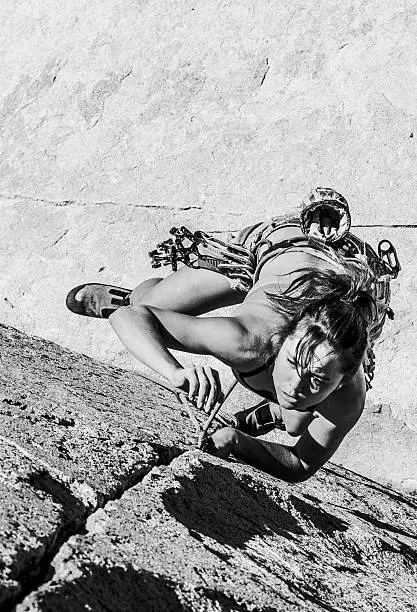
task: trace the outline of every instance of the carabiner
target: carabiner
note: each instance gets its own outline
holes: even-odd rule
[[[177,263],[178,259],[176,258],[178,257],[177,252],[177,248],[175,244],[172,244],[170,248],[169,255],[169,259],[171,266],[173,272],[176,272],[178,268]]]
[[[396,278],[401,269],[401,265],[400,265],[396,250],[390,241],[386,239],[383,240],[378,243],[378,253],[379,257],[388,267],[390,271],[392,278]]]

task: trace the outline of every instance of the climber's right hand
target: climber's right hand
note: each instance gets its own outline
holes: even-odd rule
[[[219,373],[209,365],[193,365],[180,368],[171,376],[170,381],[172,386],[184,392],[188,395],[188,399],[195,404],[197,408],[202,409],[206,412],[210,412],[217,402],[221,401],[222,394]]]

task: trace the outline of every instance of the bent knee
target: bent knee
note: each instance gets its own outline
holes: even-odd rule
[[[138,285],[132,292],[130,296],[130,304],[133,306],[146,303],[150,305],[149,302],[152,298],[151,291],[153,288],[163,280],[163,278],[156,277],[156,278],[147,279]]]

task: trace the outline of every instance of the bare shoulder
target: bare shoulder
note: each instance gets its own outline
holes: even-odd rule
[[[269,355],[276,354],[282,342],[282,331],[287,322],[286,318],[275,311],[269,303],[266,301],[256,303],[248,302],[244,302],[234,309],[233,316],[247,331],[247,337],[250,341],[252,347],[257,345],[259,349],[259,356],[263,364]]]

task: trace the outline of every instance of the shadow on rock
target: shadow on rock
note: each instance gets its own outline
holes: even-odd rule
[[[306,522],[320,532],[330,536],[335,532],[341,532],[346,531],[348,527],[347,523],[333,514],[330,514],[324,510],[319,506],[320,500],[317,501],[316,505],[312,505],[301,499],[292,495],[291,498],[291,503],[296,511],[301,515]]]
[[[89,610],[96,612],[119,612],[124,611],[147,612],[194,612],[200,604],[205,610],[208,602],[215,602],[223,612],[235,612],[248,610],[247,605],[238,603],[234,597],[217,590],[197,586],[193,594],[188,588],[186,595],[187,602],[181,600],[182,585],[171,580],[165,576],[159,576],[142,569],[136,569],[131,566],[123,567],[104,567],[100,565],[93,565],[84,568],[84,576],[71,580],[71,583],[61,584],[51,584],[47,592],[38,592],[36,602],[36,610],[44,612],[82,612]],[[267,607],[255,608],[260,612],[272,612],[275,608]],[[35,610],[33,604],[27,608],[20,607],[20,610]]]
[[[401,503],[414,510],[417,510],[417,506],[416,499],[402,493],[390,487],[370,479],[365,476],[356,473],[346,468],[343,468],[343,480],[352,482],[362,487],[365,486],[373,491],[391,499],[395,503]],[[336,477],[340,477],[341,474],[340,469],[333,469],[338,466],[329,467],[327,464],[322,470]]]
[[[165,577],[155,575],[145,570],[137,570],[130,566],[126,567],[105,567],[98,565],[85,567],[83,578],[71,579],[71,583],[55,585],[51,586],[46,593],[39,593],[37,597],[37,610],[44,612],[84,612],[89,609],[98,612],[119,612],[123,610],[133,610],[137,612],[191,612],[191,608],[180,601],[175,589],[176,584]]]
[[[240,604],[232,597],[226,595],[216,590],[208,589],[203,589],[204,596],[210,600],[219,604],[220,608],[223,612],[246,612],[250,609],[246,603]],[[258,612],[276,612],[277,608],[275,607],[265,606],[263,607],[259,607],[253,608]]]
[[[29,483],[33,489],[40,491],[49,495],[68,512],[69,510],[72,515],[77,515],[82,518],[86,514],[86,509],[80,500],[72,494],[66,486],[53,477],[45,470],[39,470],[39,471],[28,474],[23,480]]]
[[[271,532],[290,540],[295,540],[313,526],[321,531],[328,533],[346,530],[346,524],[339,519],[297,497],[291,496],[285,500],[275,502],[276,491],[267,492],[260,481],[256,481],[248,475],[238,476],[230,469],[206,463],[208,469],[201,469],[190,477],[177,476],[181,489],[169,489],[163,495],[163,503],[168,512],[189,529],[191,535],[197,539],[202,535],[208,536],[221,544],[225,544],[234,548],[242,548],[248,540],[255,536],[259,536]],[[292,513],[293,508],[297,515],[297,519]],[[303,526],[299,519],[300,515],[303,520]],[[288,509],[283,508],[285,504]]]
[[[417,539],[417,536],[409,531],[404,530],[385,521],[381,521],[375,517],[358,510],[354,509],[352,513],[367,522],[384,531],[388,531],[394,534],[402,535],[413,539]]]

